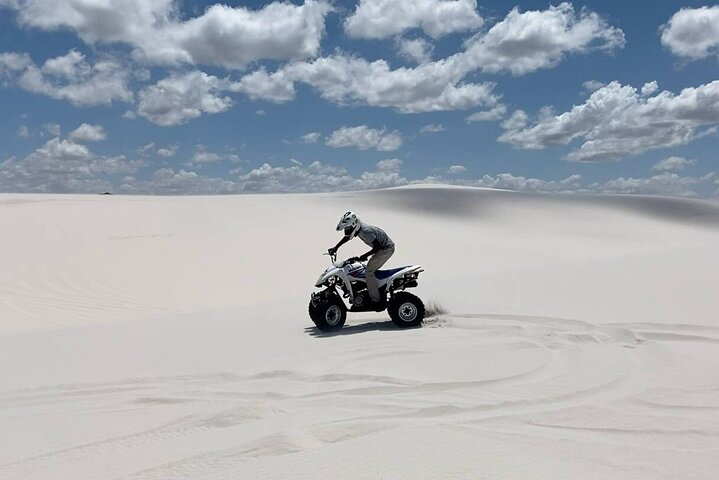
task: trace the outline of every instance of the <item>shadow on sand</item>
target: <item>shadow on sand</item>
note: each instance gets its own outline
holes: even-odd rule
[[[410,328],[400,328],[396,326],[390,320],[386,321],[371,322],[354,325],[347,325],[340,329],[332,331],[323,332],[314,326],[308,327],[305,328],[305,332],[314,337],[321,338],[358,334],[375,331],[395,331],[413,330],[421,327],[421,326]]]

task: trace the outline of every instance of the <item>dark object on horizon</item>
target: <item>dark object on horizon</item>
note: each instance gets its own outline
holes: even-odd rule
[[[102,195],[112,195],[112,193],[111,192],[107,192],[106,190],[106,192],[99,194]]]

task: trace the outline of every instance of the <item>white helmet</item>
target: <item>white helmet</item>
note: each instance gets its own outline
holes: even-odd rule
[[[344,230],[345,235],[351,238],[355,237],[361,225],[361,222],[358,216],[352,211],[347,211],[341,218],[336,228],[337,231]]]

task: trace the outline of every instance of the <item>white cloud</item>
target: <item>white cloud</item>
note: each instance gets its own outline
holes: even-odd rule
[[[354,11],[345,21],[344,28],[348,35],[353,38],[381,39],[397,35],[412,29],[419,28],[432,37],[437,38],[452,33],[475,29],[479,28],[482,24],[482,19],[476,10],[477,4],[476,0],[361,0]]]
[[[267,163],[239,177],[237,187],[240,191],[249,192],[285,192],[338,190],[345,189],[356,181],[349,175],[345,169],[321,164],[317,161],[305,168],[301,164],[295,163],[289,167],[274,167]]]
[[[4,86],[15,85],[27,91],[60,100],[66,100],[77,106],[109,105],[116,101],[129,102],[133,101],[133,95],[128,85],[130,74],[127,67],[112,58],[101,59],[93,64],[87,61],[83,54],[72,49],[68,54],[47,60],[40,68],[25,54],[8,53],[0,55],[0,75],[7,78]]]
[[[240,162],[241,160],[239,156],[234,153],[229,149],[224,153],[220,154],[211,151],[204,145],[196,145],[194,154],[188,163],[188,166],[201,166],[204,164],[213,163],[223,161]]]
[[[447,169],[447,173],[451,175],[456,175],[461,174],[466,172],[466,168],[462,165],[452,165]]]
[[[518,8],[513,9],[504,20],[496,24],[485,34],[480,34],[468,41],[466,53],[467,61],[483,71],[493,73],[507,71],[515,75],[521,75],[540,69],[556,66],[567,53],[583,53],[597,49],[608,51],[623,47],[625,43],[623,32],[619,29],[611,26],[595,12],[585,9],[576,14],[571,3],[565,2],[557,6],[550,6],[548,10],[520,12]]]
[[[221,178],[206,177],[191,171],[182,170],[176,171],[170,168],[163,168],[154,172],[150,180],[139,180],[133,177],[126,178],[121,188],[126,193],[144,193],[174,195],[211,194],[219,194],[236,193],[236,186],[233,181]]]
[[[589,93],[593,93],[595,91],[605,86],[605,84],[599,81],[595,80],[587,80],[589,81],[585,81],[582,85],[585,90]]]
[[[194,165],[207,163],[211,163],[219,161],[223,158],[220,155],[206,150],[205,148],[199,145],[190,161],[190,164]]]
[[[437,133],[442,132],[446,129],[440,124],[427,124],[422,127],[421,126],[420,133]]]
[[[155,143],[151,141],[151,143],[143,145],[137,149],[137,153],[144,156],[151,152],[155,147]]]
[[[673,54],[694,60],[703,58],[713,55],[719,55],[719,6],[715,5],[711,7],[691,8],[683,8],[673,15],[667,25],[663,26],[661,40],[663,45],[670,49]]]
[[[402,113],[411,113],[465,109],[479,106],[494,107],[500,99],[493,91],[495,83],[470,83],[465,80],[471,73],[479,71],[492,73],[509,72],[518,75],[554,66],[569,53],[586,53],[596,49],[611,51],[624,45],[624,38],[621,30],[611,27],[597,14],[586,9],[576,14],[571,4],[564,3],[544,11],[520,12],[516,9],[487,32],[478,34],[465,44],[466,50],[437,61],[427,61],[412,68],[402,67],[392,70],[386,60],[369,61],[340,53],[309,61],[291,62],[271,74],[261,68],[232,85],[231,89],[244,92],[252,98],[279,102],[290,101],[295,95],[294,83],[306,83],[317,90],[322,98],[337,105],[362,105],[393,108]]]
[[[4,77],[13,77],[17,72],[21,72],[28,68],[33,63],[29,55],[10,52],[0,53],[0,80]]]
[[[657,163],[653,166],[653,170],[666,171],[672,171],[670,170],[679,171],[684,170],[688,166],[697,164],[697,159],[687,159],[683,157],[675,156],[671,156],[664,159]]]
[[[714,177],[714,174],[708,174],[702,177],[683,177],[676,174],[666,172],[655,176],[646,178],[624,178],[622,177],[608,181],[602,184],[596,183],[589,186],[589,189],[598,193],[623,194],[659,195],[678,196],[697,196],[696,187],[703,183],[711,181]]]
[[[478,179],[452,182],[461,185],[529,192],[564,193],[572,193],[582,189],[581,185],[582,175],[573,175],[561,180],[547,180],[518,176],[508,173],[501,173],[493,176],[487,174]]]
[[[479,105],[493,106],[498,99],[493,93],[494,83],[460,83],[465,73],[454,60],[443,60],[425,63],[414,68],[400,68],[392,70],[385,60],[369,61],[342,55],[336,55],[308,62],[299,62],[288,65],[283,70],[290,79],[308,84],[317,89],[322,97],[330,102],[342,105],[355,104],[379,107],[390,107],[404,113],[410,113],[464,109]]]
[[[243,93],[255,100],[261,99],[278,103],[284,103],[294,99],[295,93],[294,83],[288,75],[286,71],[282,70],[269,74],[263,67],[254,72],[244,76],[241,80],[230,85],[229,90]]]
[[[174,145],[167,147],[159,148],[156,153],[161,157],[166,158],[170,158],[175,156],[177,152],[178,148],[178,145]]]
[[[462,179],[454,178],[457,173],[465,173],[457,169],[449,177],[437,176],[411,180],[401,175],[402,161],[395,158],[378,162],[373,170],[364,172],[358,176],[352,176],[346,169],[316,162],[306,166],[297,161],[292,161],[290,166],[276,166],[266,163],[231,180],[203,176],[192,171],[165,169],[158,170],[152,179],[143,181],[130,178],[124,187],[126,191],[135,193],[191,194],[206,193],[256,193],[342,191],[393,187],[417,183],[438,183],[529,192],[560,193],[644,194],[678,196],[697,196],[697,188],[708,186],[717,176],[711,173],[700,177],[683,177],[669,172],[646,178],[619,178],[600,183],[586,184],[581,175],[571,175],[561,180],[547,180],[502,173],[495,175],[487,175],[474,179]]]
[[[139,103],[137,113],[160,126],[171,126],[184,123],[205,113],[213,114],[225,111],[232,106],[232,101],[229,97],[221,96],[222,90],[226,88],[227,82],[218,78],[199,71],[194,71],[184,74],[174,74],[162,80],[139,93]]]
[[[473,114],[466,117],[466,121],[470,123],[474,122],[497,121],[502,119],[506,115],[507,111],[507,106],[500,104],[489,110],[477,112]]]
[[[384,129],[372,129],[364,125],[353,127],[343,127],[333,132],[325,143],[333,148],[354,147],[361,150],[374,149],[381,151],[394,151],[401,147],[402,143],[402,135],[397,131],[388,132]]]
[[[507,130],[512,131],[524,128],[528,122],[528,115],[522,110],[517,110],[512,113],[512,115],[501,124],[502,128]]]
[[[399,56],[409,61],[419,64],[431,61],[434,47],[433,45],[423,38],[417,38],[411,39],[401,38],[397,40],[397,49]]]
[[[77,129],[70,133],[69,137],[73,142],[80,143],[97,142],[106,139],[107,135],[103,127],[99,125],[92,125],[84,123],[77,128]]]
[[[243,174],[237,169],[233,170],[238,176],[233,180],[203,176],[193,171],[182,170],[178,171],[167,168],[160,169],[148,180],[142,180],[132,177],[127,177],[121,189],[129,193],[196,194],[302,192],[337,191],[382,188],[408,184],[408,180],[399,174],[402,164],[399,159],[388,159],[377,163],[374,170],[364,172],[358,177],[353,177],[346,169],[316,162],[306,166],[296,160],[291,162],[291,166],[276,166],[266,163]]]
[[[321,133],[317,132],[311,132],[307,134],[306,134],[301,137],[301,141],[304,143],[309,144],[313,144],[317,142],[320,138],[321,137]]]
[[[656,93],[659,89],[657,81],[647,82],[641,89],[641,94],[644,96],[650,96]]]
[[[595,161],[619,159],[640,154],[648,150],[682,145],[716,131],[719,120],[719,80],[693,88],[687,88],[676,94],[666,91],[651,95],[642,95],[634,88],[615,81],[596,91],[584,103],[558,115],[544,114],[531,124],[527,121],[507,122],[502,126],[507,130],[499,137],[499,141],[527,149],[541,149],[553,145],[565,145],[576,139],[583,139],[584,143],[568,155],[568,159],[579,161]]]
[[[100,176],[112,175],[135,172],[144,163],[140,161],[128,161],[124,156],[108,157],[95,155],[84,145],[55,137],[23,159],[12,158],[0,164],[0,190],[20,192],[88,192],[110,189],[110,183]]]
[[[20,25],[50,31],[70,29],[88,44],[108,44],[119,43],[131,46],[135,57],[148,63],[161,65],[198,64],[241,69],[254,62],[263,59],[283,61],[310,58],[317,54],[324,31],[324,18],[333,8],[325,1],[306,0],[303,5],[294,5],[288,2],[273,2],[258,10],[214,4],[197,17],[181,20],[180,3],[175,0],[62,0],[16,0],[7,6],[17,11]]]
[[[27,126],[26,125],[22,125],[18,128],[17,133],[16,133],[18,137],[23,138],[25,139],[30,138],[31,135],[29,130]]]

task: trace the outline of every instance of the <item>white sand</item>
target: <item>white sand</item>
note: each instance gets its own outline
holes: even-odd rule
[[[473,189],[420,187],[342,194],[163,198],[159,197],[0,195],[0,479],[470,479],[479,478],[716,479],[719,462],[719,205],[708,201],[637,197],[565,197]],[[397,331],[383,314],[350,315],[347,326],[337,335],[319,335],[306,315],[307,303],[314,281],[327,264],[321,252],[338,241],[333,225],[347,208],[385,228],[399,246],[389,266],[420,262],[425,267],[416,294],[442,304],[450,313],[430,319],[422,329]],[[357,240],[341,251],[347,256],[367,250]]]

